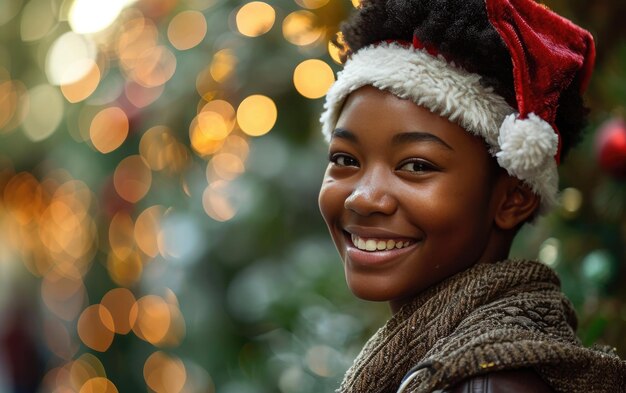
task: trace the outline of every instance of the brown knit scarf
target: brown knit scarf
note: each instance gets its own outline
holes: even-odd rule
[[[559,279],[550,268],[537,262],[511,260],[492,264],[479,264],[446,280],[424,292],[394,315],[367,343],[347,373],[337,393],[379,393],[396,392],[405,374],[415,366],[421,370],[405,392],[429,392],[450,387],[472,376],[492,371],[531,367],[558,392],[626,392],[626,363],[608,350],[583,348],[575,334],[576,316],[570,303],[560,291]]]

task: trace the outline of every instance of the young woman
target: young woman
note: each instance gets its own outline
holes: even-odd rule
[[[560,293],[559,280],[551,269],[535,261],[507,260],[513,238],[521,226],[554,205],[558,186],[557,163],[578,140],[586,115],[581,96],[588,83],[596,54],[591,34],[531,0],[365,0],[353,18],[341,27],[349,50],[343,70],[329,92],[322,117],[323,132],[329,141],[329,165],[319,194],[320,209],[343,261],[348,286],[361,299],[389,302],[393,316],[367,343],[342,382],[339,392],[427,392],[440,390],[460,392],[596,392],[626,392],[626,364],[609,350],[583,348],[575,335],[576,318],[570,302]]]

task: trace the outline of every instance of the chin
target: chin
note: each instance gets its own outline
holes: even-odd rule
[[[381,283],[372,283],[371,280],[355,280],[348,278],[347,281],[348,286],[352,293],[358,298],[362,300],[377,302],[386,302],[391,301],[397,298],[398,294],[394,293],[393,289],[395,289]]]

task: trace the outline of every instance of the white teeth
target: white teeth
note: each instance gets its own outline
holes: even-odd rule
[[[405,248],[412,244],[408,241],[397,241],[389,239],[388,240],[382,239],[362,238],[356,235],[352,234],[351,236],[352,242],[356,247],[362,250],[371,252]]]

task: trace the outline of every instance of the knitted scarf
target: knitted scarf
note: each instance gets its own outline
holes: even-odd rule
[[[626,392],[626,363],[608,349],[582,347],[575,334],[577,321],[573,308],[561,292],[559,279],[550,268],[538,262],[512,260],[489,264],[480,264],[455,275],[432,287],[404,306],[368,341],[346,374],[337,393],[379,393],[396,392],[407,372],[412,368],[420,370],[405,392],[429,392],[450,387],[470,377],[483,373],[507,369],[532,368],[558,392]]]

